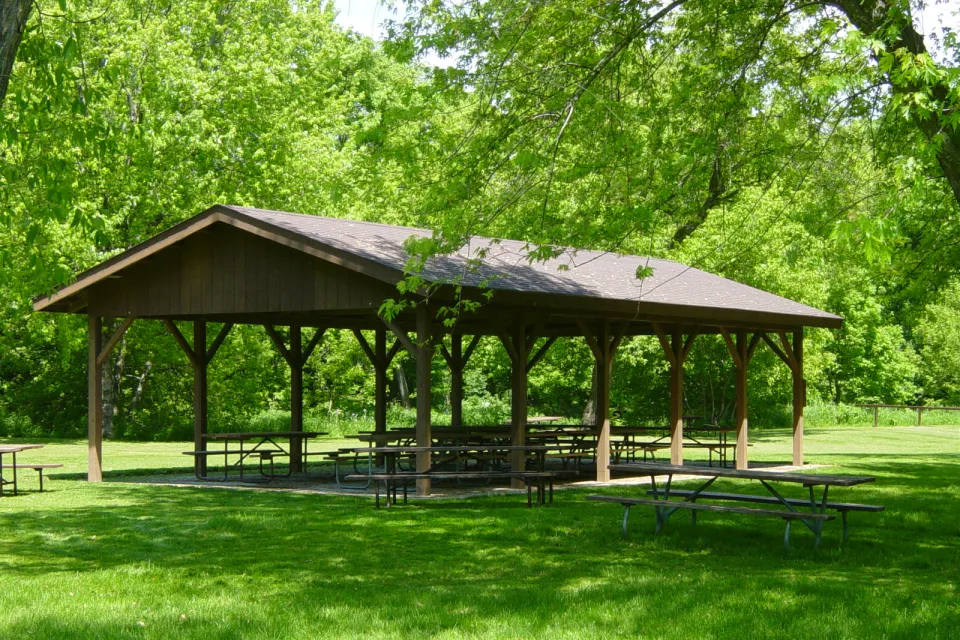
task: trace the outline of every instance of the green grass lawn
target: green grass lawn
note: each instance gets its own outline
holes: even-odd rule
[[[851,540],[841,544],[839,522],[827,523],[822,548],[812,549],[812,533],[795,526],[790,553],[783,551],[781,521],[703,514],[695,528],[683,517],[673,518],[662,535],[653,536],[654,514],[639,509],[632,517],[632,541],[620,539],[620,507],[584,500],[593,490],[562,491],[550,507],[528,509],[520,495],[422,502],[375,512],[371,499],[277,492],[167,487],[113,482],[93,485],[77,480],[53,478],[49,492],[0,499],[0,638],[279,638],[342,637],[757,638],[957,638],[960,632],[960,430],[956,427],[821,429],[807,432],[808,462],[826,465],[821,471],[876,475],[878,483],[834,491],[832,498],[886,505],[884,514],[851,514]],[[106,443],[103,458],[107,470],[183,467],[183,444]],[[67,474],[85,470],[86,443],[57,441],[29,455],[30,460],[64,462]],[[752,459],[781,461],[789,456],[787,432],[755,432]],[[23,472],[25,489],[36,487],[33,472]],[[607,493],[641,492],[638,488],[607,489]]]

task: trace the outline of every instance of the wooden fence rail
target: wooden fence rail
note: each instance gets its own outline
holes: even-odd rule
[[[925,406],[909,405],[874,404],[856,404],[855,406],[861,408],[872,408],[874,412],[874,427],[878,427],[878,413],[880,408],[901,409],[917,410],[917,426],[922,426],[922,415],[923,411],[960,411],[960,407]]]

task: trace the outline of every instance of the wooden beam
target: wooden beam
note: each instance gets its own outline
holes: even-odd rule
[[[740,363],[735,372],[735,393],[736,465],[737,469],[748,469],[748,407],[747,384],[747,366],[748,362],[747,353],[748,348],[747,331],[739,328],[736,332],[736,347],[737,359]]]
[[[423,447],[429,447],[432,443],[431,410],[431,363],[433,351],[430,347],[431,334],[426,303],[421,303],[416,308],[416,323],[418,347],[412,350],[415,355],[417,368],[416,375],[417,401],[416,436],[417,445]],[[430,452],[418,452],[417,457],[417,472],[425,472],[430,469],[431,461]],[[417,494],[424,496],[429,495],[431,490],[431,484],[429,479],[417,480]],[[402,332],[396,336],[401,337]]]
[[[799,329],[794,332],[793,349],[793,354],[797,365],[793,372],[792,398],[793,402],[793,410],[792,461],[794,466],[803,466],[804,409],[806,404],[806,383],[803,373],[803,329]]]
[[[451,408],[451,426],[457,427],[462,426],[463,384],[463,373],[465,362],[462,349],[463,345],[463,335],[455,331],[451,336],[451,348],[450,352],[443,346],[442,351],[450,369],[451,377],[450,402]]]
[[[359,329],[354,329],[353,332],[359,345],[369,361],[372,365],[376,366],[377,362],[375,353]]]
[[[558,338],[554,337],[549,337],[530,359],[526,365],[527,372],[528,372],[539,363],[546,354],[549,349],[555,342]]]
[[[131,316],[124,319],[122,323],[103,347],[97,357],[97,363],[100,367],[105,363],[110,354],[133,323],[136,318]]]
[[[102,427],[103,419],[102,398],[102,368],[98,361],[102,348],[102,321],[99,316],[90,314],[88,318],[88,454],[88,469],[87,478],[89,482],[102,482]]]
[[[682,329],[680,325],[674,325],[671,340],[672,348],[669,352],[674,354],[671,364],[670,373],[670,442],[671,464],[683,465],[683,363],[678,356],[682,349]]]
[[[325,328],[316,328],[312,337],[303,351],[301,362],[304,366],[314,351],[316,347],[322,339],[326,330]]]
[[[652,325],[659,340],[663,350],[671,367],[675,367],[677,363],[677,359],[673,349],[668,340],[664,330],[661,324],[657,322],[653,322]]]
[[[234,326],[234,322],[224,324],[210,347],[206,352],[206,361],[209,363],[214,357],[224,341]]]
[[[769,337],[766,333],[761,334],[761,338],[776,355],[792,370],[794,370],[794,365],[791,360]]]
[[[739,351],[737,347],[734,343],[726,327],[720,327],[719,329],[725,343],[733,361],[736,369],[739,370],[743,368],[743,361],[741,360]]]
[[[450,352],[445,345],[441,344],[440,347],[440,352],[445,361],[450,369],[453,370],[455,367],[453,357]]]
[[[293,355],[287,348],[282,337],[272,325],[264,324],[264,329],[271,340],[289,366],[295,366],[296,362]],[[300,353],[296,355],[299,357]]]
[[[413,358],[417,358],[418,348],[410,339],[406,332],[398,326],[393,321],[389,321],[381,317],[382,322],[391,330],[397,339]],[[429,341],[430,336],[429,329],[426,334],[424,340]],[[418,336],[418,342],[422,341]]]
[[[595,359],[601,360],[604,359],[604,352],[601,348],[599,343],[593,330],[579,315],[575,320],[583,335],[589,348],[590,348],[594,355]]]
[[[195,365],[200,362],[199,358],[172,320],[164,319],[163,321],[169,332],[180,347],[182,351],[186,354],[191,363]]]
[[[506,351],[514,367],[519,360],[519,353],[516,345],[515,345],[513,337],[502,327],[498,327],[498,336]]]
[[[516,358],[512,360],[511,393],[511,445],[516,446],[523,446],[525,442],[527,415],[527,371],[526,366],[528,358],[527,349],[527,327],[523,313],[518,313],[515,317],[513,322],[511,340]],[[516,450],[511,453],[511,471],[520,471],[524,469],[526,457],[523,451]],[[524,484],[518,479],[514,479],[511,484],[515,488],[520,488]]]
[[[463,360],[464,365],[466,365],[483,336],[478,334],[472,336],[470,343],[464,351]]]
[[[538,323],[529,327],[527,333],[525,351],[529,354],[537,341],[542,334],[544,329],[543,323]]]
[[[680,361],[685,362],[687,357],[696,337],[699,335],[699,327],[694,327],[691,332],[688,336],[682,347],[680,355]]]
[[[752,359],[756,349],[759,344],[760,344],[763,332],[754,332],[752,336],[749,344],[747,350],[747,359],[748,363]]]
[[[387,425],[387,379],[386,372],[391,360],[388,356],[386,346],[386,329],[377,329],[375,333],[374,353],[375,357],[374,363],[375,371],[375,433],[385,433]],[[395,341],[394,345],[398,350],[400,345],[399,341]]]
[[[207,361],[201,356],[197,356],[193,362],[194,382],[193,404],[194,412],[194,450],[198,451],[205,450],[205,436],[207,432],[208,420],[208,396]],[[193,335],[194,341],[193,352],[197,354],[204,354],[206,350],[206,322],[202,320],[195,320],[193,324]],[[195,460],[195,472],[202,477],[206,475],[207,467],[205,456],[197,456]]]
[[[597,392],[595,406],[595,431],[597,435],[596,462],[596,480],[600,482],[606,482],[610,480],[610,381],[612,370],[612,359],[609,352],[611,342],[608,323],[602,322],[598,333],[595,337],[597,342],[600,347],[595,355],[595,364],[597,375]]]
[[[298,325],[290,325],[290,346],[289,351],[291,355],[290,367],[291,401],[290,399],[291,432],[303,432],[303,391],[302,328]],[[291,439],[290,444],[290,457],[289,461],[291,473],[298,473],[302,471],[303,465],[302,447],[303,443],[302,439]]]
[[[399,340],[395,340],[386,355],[386,364],[387,368],[392,362],[397,354],[403,346],[402,342]]]
[[[777,334],[780,340],[783,351],[787,359],[787,363],[791,370],[796,371],[797,367],[797,361],[792,347],[784,331],[778,331]]]
[[[629,324],[630,323],[621,323],[612,338],[611,338],[607,347],[606,354],[608,360],[613,361],[615,354],[621,343],[624,337]]]

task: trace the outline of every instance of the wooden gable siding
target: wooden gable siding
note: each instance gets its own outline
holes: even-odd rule
[[[397,294],[393,286],[224,224],[217,224],[165,249],[159,253],[122,271],[117,276],[91,286],[89,298],[89,312],[106,317],[127,316],[150,317],[283,312],[374,310],[387,298]]]

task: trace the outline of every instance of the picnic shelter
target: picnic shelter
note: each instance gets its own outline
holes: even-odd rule
[[[327,329],[353,330],[375,371],[375,431],[386,432],[387,374],[393,356],[405,348],[416,362],[416,442],[423,447],[431,444],[431,359],[439,350],[451,371],[451,426],[462,426],[463,370],[481,337],[492,336],[501,341],[512,363],[512,445],[523,446],[527,429],[527,375],[559,337],[583,337],[594,356],[597,374],[596,432],[596,477],[601,481],[609,479],[610,389],[613,359],[624,337],[655,334],[670,365],[669,431],[671,464],[683,464],[683,364],[697,335],[720,334],[736,367],[736,467],[748,468],[747,369],[756,348],[765,343],[793,372],[793,465],[803,464],[803,414],[804,410],[803,341],[805,327],[840,328],[839,316],[669,260],[596,251],[559,248],[554,258],[530,262],[527,242],[474,237],[454,254],[432,257],[419,275],[432,287],[413,294],[397,292],[409,257],[403,243],[412,236],[430,237],[428,230],[218,204],[80,274],[71,283],[34,300],[35,311],[86,314],[89,327],[88,372],[89,481],[102,480],[102,364],[135,320],[162,320],[193,366],[194,446],[200,451],[207,431],[207,369],[234,324],[262,325],[291,369],[291,430],[303,431],[303,365]],[[479,308],[462,314],[451,329],[438,316],[438,310],[462,299],[480,302]],[[412,302],[390,321],[378,313],[387,298]],[[104,336],[104,319],[121,320],[113,335]],[[291,469],[299,471],[303,460],[292,442]],[[214,340],[208,341],[208,323],[223,323]],[[192,323],[192,334],[183,335],[177,323]],[[417,492],[430,493],[430,480],[421,480]],[[653,269],[648,277],[637,279],[638,268]],[[430,467],[428,453],[416,466]],[[373,331],[372,345],[362,332]]]

